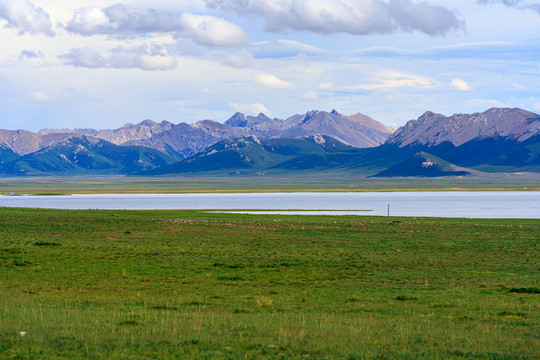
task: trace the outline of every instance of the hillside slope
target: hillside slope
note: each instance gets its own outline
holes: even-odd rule
[[[420,152],[383,171],[372,176],[375,177],[432,177],[455,176],[471,175],[471,171],[459,167],[433,155],[424,152]]]
[[[188,159],[166,166],[136,173],[136,175],[156,175],[211,172],[226,174],[248,172],[252,174],[263,171],[292,170],[286,165],[293,159],[314,155],[338,154],[344,152],[354,152],[359,150],[327,136],[318,135],[309,137],[296,139],[280,138],[263,139],[252,136],[224,140],[212,146]],[[323,165],[328,168],[328,163]],[[311,167],[320,167],[316,165]]]
[[[175,162],[177,159],[153,149],[149,148],[130,146],[118,146],[103,140],[84,136],[73,136],[53,145],[32,153],[15,157],[0,164],[0,174],[9,175],[82,175],[105,174],[128,174],[135,171],[161,166]]]

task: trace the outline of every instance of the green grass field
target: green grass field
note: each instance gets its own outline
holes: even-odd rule
[[[73,211],[0,208],[0,359],[254,359],[540,359],[540,272],[539,266],[540,222],[536,220],[485,220],[307,216],[285,216],[222,214],[186,211]]]
[[[160,193],[233,192],[318,191],[420,191],[443,190],[457,191],[470,190],[540,190],[540,174],[535,173],[519,174],[491,174],[483,176],[474,176],[439,178],[367,178],[359,176],[346,176],[302,173],[296,176],[244,176],[216,177],[208,176],[164,177],[129,177],[121,176],[67,177],[0,177],[0,193],[33,194],[108,193]]]

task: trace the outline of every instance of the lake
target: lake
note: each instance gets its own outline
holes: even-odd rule
[[[59,209],[116,209],[149,210],[188,209],[222,210],[246,212],[250,210],[264,210],[255,213],[290,214],[353,215],[369,215],[386,216],[389,210],[390,216],[435,217],[498,218],[529,218],[540,219],[540,191],[486,191],[452,192],[436,191],[438,192],[336,192],[258,193],[175,194],[83,194],[42,196],[36,195],[0,196],[0,207],[54,208]]]

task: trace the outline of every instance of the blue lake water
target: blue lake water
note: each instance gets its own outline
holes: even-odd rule
[[[469,192],[396,192],[302,193],[229,193],[207,194],[79,194],[60,196],[0,196],[0,207],[54,208],[59,209],[99,209],[164,210],[169,209],[244,210],[266,209],[266,213],[287,214],[371,215],[386,216],[389,210],[391,216],[494,218],[527,218],[540,219],[540,191],[473,191]]]

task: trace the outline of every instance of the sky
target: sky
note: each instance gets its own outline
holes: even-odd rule
[[[252,116],[261,113],[281,119],[311,110],[337,111],[349,115],[361,112],[395,129],[429,111],[445,114],[482,112],[492,107],[519,107],[540,114],[540,0],[142,0],[109,1],[105,0],[0,0],[0,128],[36,131],[43,128],[82,128],[111,129],[145,120],[193,123],[205,119],[223,122],[238,111]]]

